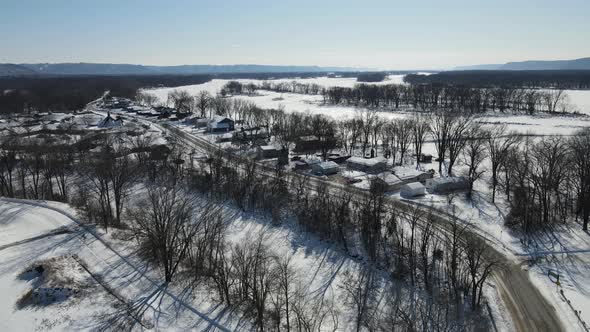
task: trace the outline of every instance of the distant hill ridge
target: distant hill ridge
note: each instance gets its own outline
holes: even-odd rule
[[[590,57],[571,60],[534,60],[515,62],[510,62],[503,64],[491,64],[468,66],[462,66],[454,68],[454,70],[590,70]]]
[[[169,74],[178,74],[182,75],[197,74],[236,73],[257,73],[264,72],[268,73],[327,72],[362,71],[367,69],[340,67],[302,66],[289,66],[265,65],[247,64],[225,65],[188,65],[166,66],[154,66],[127,64],[87,63],[38,63],[36,64],[0,64],[0,76],[50,75],[146,75]]]

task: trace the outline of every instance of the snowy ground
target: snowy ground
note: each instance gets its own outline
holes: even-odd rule
[[[75,211],[67,205],[53,202],[41,202],[0,199],[0,259],[3,263],[0,269],[0,290],[4,298],[0,303],[0,331],[29,331],[48,328],[59,330],[93,329],[123,321],[125,316],[121,299],[134,308],[146,310],[141,323],[146,327],[158,330],[202,330],[214,327],[223,331],[235,330],[240,323],[240,328],[248,330],[238,315],[215,304],[205,291],[178,285],[163,289],[159,273],[136,257],[133,242],[122,238],[123,233],[112,232],[106,235],[101,229],[80,227],[75,220]],[[266,242],[276,254],[291,256],[293,265],[299,273],[302,283],[310,294],[323,294],[327,301],[335,301],[338,315],[347,316],[340,304],[337,286],[342,272],[360,264],[340,251],[331,249],[331,245],[297,230],[290,225],[274,226],[269,222],[234,211],[229,217],[227,233],[229,241],[237,243],[263,232]],[[117,297],[111,295],[89,274],[81,268],[73,268],[63,272],[88,282],[92,291],[85,297],[78,299],[67,298],[58,303],[50,304],[42,307],[18,309],[15,305],[18,299],[34,285],[34,280],[24,280],[18,277],[30,264],[55,257],[69,256],[74,254],[89,268],[90,272],[115,292]],[[64,226],[70,229],[69,233],[36,238]],[[346,321],[341,319],[339,328],[346,330]]]
[[[484,178],[475,183],[474,199],[469,200],[464,193],[458,193],[443,195],[429,194],[409,200],[417,203],[434,207],[471,224],[471,228],[475,230],[495,245],[496,249],[503,252],[528,270],[532,282],[540,289],[542,293],[556,308],[564,323],[569,331],[584,331],[575,314],[573,310],[580,311],[581,319],[590,324],[590,258],[590,235],[582,230],[579,224],[565,226],[555,229],[552,233],[527,236],[510,230],[504,227],[504,218],[509,211],[509,204],[506,200],[502,190],[498,191],[495,204],[491,200],[491,189],[489,185],[489,173],[484,173]],[[548,275],[550,270],[560,274],[560,286],[555,285],[556,278]],[[438,169],[438,163],[422,164],[423,169]],[[432,142],[424,146],[426,152],[436,154]],[[457,165],[454,173],[460,175],[466,171],[463,165]],[[561,295],[561,290],[571,302],[571,308]],[[400,198],[397,192],[392,196]],[[485,163],[484,168],[490,168]]]
[[[584,90],[566,90],[574,109],[589,116],[518,115],[506,114],[479,116],[478,121],[489,124],[506,124],[510,129],[523,133],[533,132],[545,135],[569,135],[577,129],[584,127],[590,127],[590,91]],[[286,93],[278,93],[270,91],[259,91],[258,95],[249,97],[245,96],[234,97],[251,101],[263,108],[275,108],[284,107],[287,112],[301,112],[320,113],[334,118],[341,119],[354,117],[362,108],[358,108],[339,105],[328,105],[324,104],[322,95],[309,95]],[[176,90],[184,90],[195,96],[199,91],[207,91],[214,95],[230,80],[215,79],[207,83],[173,88],[161,88],[148,90],[148,92],[156,96],[160,101],[165,103],[169,92]],[[333,78],[321,77],[310,79],[284,79],[275,81],[318,83],[323,86],[351,86],[357,83],[355,78]],[[386,110],[380,109],[379,115],[385,118],[405,118],[413,115],[415,113],[405,110]],[[391,75],[386,83],[399,83],[402,79],[403,75]],[[254,80],[237,80],[245,83]]]
[[[490,189],[486,178],[476,183],[476,193],[473,200],[467,200],[463,194],[439,195],[427,195],[414,201],[436,207],[471,223],[474,228],[493,242],[510,257],[527,269],[532,280],[549,300],[553,303],[567,325],[568,330],[577,331],[582,329],[573,310],[578,310],[583,320],[590,322],[590,282],[587,277],[590,273],[590,235],[581,231],[579,225],[557,230],[549,235],[530,237],[525,241],[522,235],[507,230],[503,225],[504,216],[508,213],[508,204],[500,194],[495,204],[491,202]],[[537,135],[570,135],[576,130],[583,127],[590,127],[590,117],[539,115],[534,116],[503,114],[480,117],[476,120],[488,125],[506,124],[510,130]],[[323,105],[322,96],[315,96],[261,91],[260,95],[249,97],[239,96],[254,102],[263,108],[277,108],[282,105],[287,112],[295,111],[315,113],[320,113],[339,119],[353,116],[359,111],[353,107]],[[228,81],[224,80],[214,80],[205,84],[169,89],[157,89],[149,91],[165,101],[169,91],[176,89],[188,91],[192,94],[205,90],[215,94]],[[572,103],[578,111],[590,115],[590,91],[579,91],[573,90],[567,92]],[[349,86],[354,84],[353,79],[332,78],[317,78],[315,79],[298,79],[299,82],[317,83],[326,86]],[[379,112],[385,118],[402,118],[411,116],[415,113],[407,111]],[[547,277],[550,270],[560,273],[560,286],[556,286],[554,278]],[[423,152],[436,155],[433,144],[427,143]],[[425,169],[437,169],[437,163],[423,165]],[[460,165],[455,167],[458,174],[462,171]],[[561,290],[570,303],[564,300]]]

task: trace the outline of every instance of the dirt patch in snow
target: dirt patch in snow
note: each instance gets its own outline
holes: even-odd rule
[[[56,257],[36,262],[25,269],[18,275],[18,279],[30,282],[31,288],[24,293],[16,302],[16,309],[37,308],[57,304],[72,304],[78,299],[89,293],[95,286],[95,284],[89,275],[79,264],[75,256],[70,255]]]

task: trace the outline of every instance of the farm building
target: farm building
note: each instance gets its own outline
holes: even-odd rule
[[[257,156],[259,159],[276,158],[279,156],[279,149],[278,149],[273,146],[267,145],[263,145],[265,146],[258,146],[257,149]]]
[[[426,193],[425,187],[422,183],[418,182],[411,182],[413,183],[408,183],[401,186],[401,188],[400,193],[402,197],[406,197],[409,198],[417,196],[425,195]]]
[[[234,122],[233,120],[226,117],[220,116],[214,116],[207,124],[207,130],[211,132],[216,132],[233,131],[234,129]]]
[[[425,183],[427,179],[431,179],[433,176],[431,173],[425,172],[411,168],[402,167],[398,166],[393,168],[393,173],[403,181],[404,183],[419,182]]]
[[[347,167],[351,169],[356,170],[367,173],[378,173],[383,171],[386,169],[387,161],[384,157],[377,157],[368,159],[359,157],[351,157],[346,160]]]
[[[469,188],[469,184],[467,179],[463,177],[447,177],[443,178],[435,178],[426,180],[426,187],[430,193],[445,193],[458,190],[465,190]]]
[[[335,174],[339,172],[339,166],[335,162],[329,161],[325,161],[327,162],[321,162],[311,165],[313,173],[320,175],[328,175]]]

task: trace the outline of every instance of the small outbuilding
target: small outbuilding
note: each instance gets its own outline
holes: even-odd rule
[[[330,161],[324,161],[326,162],[321,162],[311,165],[312,171],[314,173],[318,175],[330,175],[335,174],[339,172],[339,165],[334,162]]]
[[[411,182],[413,183],[408,183],[401,186],[400,195],[403,197],[409,198],[419,196],[421,196],[426,194],[426,189],[424,185],[422,183],[418,182]]]
[[[367,173],[378,173],[383,172],[386,168],[387,164],[387,160],[382,157],[369,158],[355,157],[351,157],[346,160],[347,167],[350,169],[359,171]]]
[[[469,188],[469,183],[467,179],[463,177],[445,177],[443,178],[435,178],[426,180],[426,187],[429,192],[441,194],[451,192],[451,191],[466,190]]]

